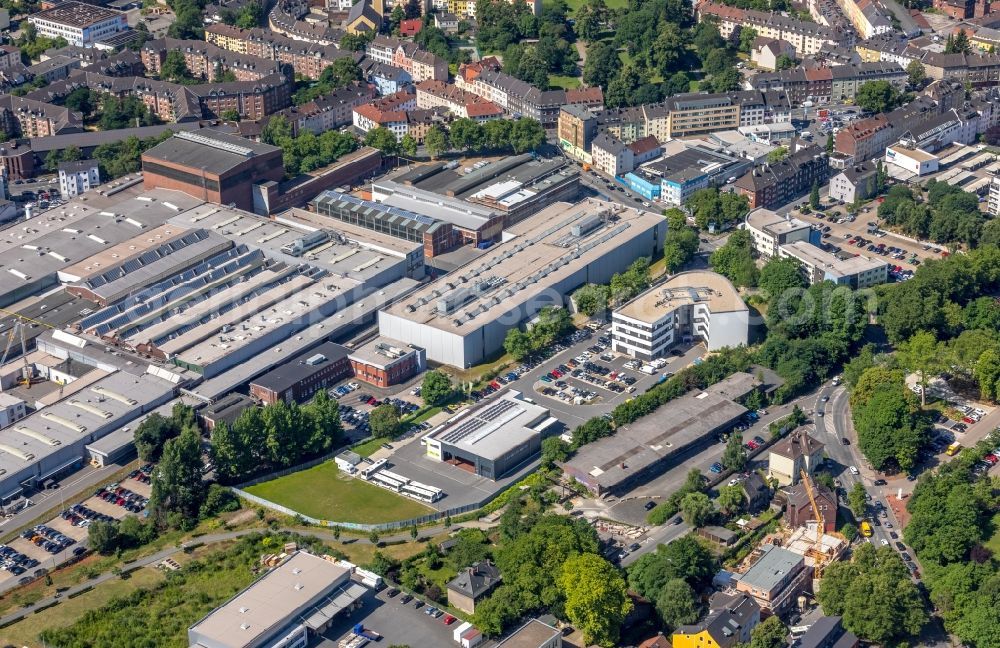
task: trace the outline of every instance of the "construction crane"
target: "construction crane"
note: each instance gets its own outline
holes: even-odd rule
[[[821,579],[823,566],[827,558],[823,545],[822,539],[824,534],[825,524],[824,517],[818,505],[808,473],[803,469],[800,471],[803,484],[805,488],[817,522],[815,541],[812,548],[813,557],[815,562],[814,571],[814,579]]]
[[[25,338],[25,325],[29,323],[51,329],[56,328],[46,323],[0,307],[0,312],[14,318],[14,323],[10,330],[2,358],[0,358],[0,367],[4,366],[17,334],[19,336],[21,355],[24,365],[19,383],[23,384],[30,389],[32,376],[32,369],[27,357],[27,346]]]
[[[32,372],[27,358],[26,345],[24,333],[24,324],[16,319],[9,333],[7,343],[0,361],[0,367],[4,366],[15,339],[15,335],[19,332],[19,336],[22,356],[24,365],[20,382],[23,382],[27,388],[30,388]]]

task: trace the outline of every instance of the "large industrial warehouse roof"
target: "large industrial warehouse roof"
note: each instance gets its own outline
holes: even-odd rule
[[[484,400],[453,417],[427,435],[443,444],[452,446],[488,460],[496,460],[540,434],[542,429],[557,420],[548,416],[549,411],[545,408],[524,400],[521,393],[511,390],[489,399]]]
[[[691,392],[668,402],[652,413],[618,429],[615,434],[584,446],[565,464],[579,474],[588,474],[605,489],[610,489],[646,468],[685,448],[696,441],[743,415],[748,410],[732,400],[745,394],[758,381],[750,374],[738,373],[704,391]]]
[[[652,323],[680,306],[700,303],[707,304],[711,312],[747,311],[748,308],[731,282],[725,276],[709,271],[691,271],[677,274],[668,281],[652,288],[641,294],[617,310],[616,313],[635,320]]]
[[[290,221],[295,224],[305,227],[335,231],[349,241],[365,247],[391,253],[403,257],[418,251],[422,254],[423,246],[421,242],[411,241],[363,227],[352,224],[324,215],[298,208],[294,208],[283,216],[280,222]]]
[[[386,310],[390,314],[407,320],[463,335],[539,296],[543,292],[584,265],[598,261],[627,241],[646,234],[663,220],[660,215],[592,199],[575,204],[557,202],[507,231],[515,237],[492,248],[489,253],[465,264],[453,272],[425,286]]]
[[[347,581],[349,573],[347,569],[317,556],[304,552],[297,552],[191,627],[189,632],[193,641],[198,641],[202,636],[214,646],[240,647],[254,645],[269,634],[277,631],[292,618],[310,613],[309,607],[316,599],[335,586]]]
[[[117,194],[112,199],[96,196],[91,200],[92,192],[77,198],[58,210],[67,213],[63,220],[49,213],[37,220],[33,219],[3,231],[0,235],[0,283],[4,292],[52,275],[116,244],[163,224],[172,216],[201,202],[171,191],[161,192],[149,192],[141,196],[130,192]]]
[[[372,186],[373,196],[385,196],[382,202],[387,205],[416,212],[441,221],[451,223],[463,229],[476,230],[498,215],[494,210],[458,199],[388,180],[374,181]]]
[[[490,162],[479,168],[470,169],[468,173],[444,163],[419,166],[391,178],[390,181],[442,196],[460,198],[469,203],[479,203],[488,208],[494,208],[504,212],[515,208],[518,204],[579,175],[578,170],[559,157],[540,159],[531,154],[523,154]]]
[[[285,361],[289,356],[303,351],[320,339],[339,339],[357,327],[388,301],[412,291],[418,282],[409,278],[402,278],[372,295],[312,324],[295,335],[256,355],[252,361],[239,364],[214,377],[209,379],[189,389],[199,397],[213,399],[218,398]]]
[[[64,445],[76,442],[98,431],[123,425],[152,404],[162,399],[174,389],[172,381],[149,374],[136,375],[117,371],[89,387],[35,413],[0,431],[0,474],[15,474],[27,466],[38,462]]]
[[[208,129],[195,132],[182,131],[145,152],[141,157],[177,165],[195,168],[208,173],[219,175],[260,155],[271,153],[281,149],[270,145]]]
[[[357,283],[363,283],[370,280],[384,270],[386,266],[398,263],[398,259],[377,250],[334,237],[308,251],[298,258],[281,252],[282,247],[310,234],[316,227],[305,223],[299,224],[287,219],[272,220],[242,211],[209,203],[205,203],[175,218],[172,222],[178,225],[203,228],[221,235],[236,243],[263,249],[268,256],[293,264],[306,262]]]

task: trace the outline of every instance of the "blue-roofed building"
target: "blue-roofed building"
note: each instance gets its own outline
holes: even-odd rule
[[[628,173],[624,177],[624,184],[637,194],[651,201],[658,200],[661,196],[661,186],[660,179],[654,174],[643,168],[640,168]]]

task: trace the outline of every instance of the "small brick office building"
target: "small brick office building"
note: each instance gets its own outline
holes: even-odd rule
[[[348,349],[338,344],[327,342],[277,367],[250,383],[250,395],[265,405],[274,403],[280,400],[301,402],[311,397],[317,391],[328,387],[352,374],[351,363],[348,358]]]

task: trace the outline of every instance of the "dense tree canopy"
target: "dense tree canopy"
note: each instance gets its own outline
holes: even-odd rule
[[[845,627],[865,640],[880,643],[902,640],[917,635],[928,618],[920,595],[898,553],[891,547],[874,548],[871,544],[863,543],[856,549],[852,560],[835,562],[826,568],[817,597],[826,615],[842,615]],[[872,605],[872,601],[878,601],[879,605]]]
[[[919,450],[925,442],[930,425],[925,415],[921,413],[916,398],[905,388],[901,372],[873,366],[862,374],[851,396],[853,420],[858,436],[859,447],[871,464],[879,471],[895,464],[904,470],[911,470],[915,465]]]
[[[519,523],[510,529],[512,533],[495,551],[495,560],[503,576],[503,583],[481,604],[477,601],[475,618],[477,626],[489,634],[496,635],[528,611],[547,609],[565,619],[568,593],[562,582],[563,567],[570,558],[584,554],[595,554],[598,549],[598,540],[595,531],[584,520],[558,515],[541,515],[529,520],[520,520],[521,512],[520,507],[508,508]]]
[[[219,481],[225,483],[234,483],[271,468],[291,466],[332,449],[343,437],[337,402],[329,398],[324,390],[319,390],[311,403],[303,406],[282,401],[264,407],[247,409],[231,426],[221,423],[212,430],[211,451]]]
[[[451,397],[454,392],[454,387],[449,376],[443,372],[438,370],[431,370],[426,373],[421,384],[421,396],[426,404],[433,405],[439,405],[445,402]]]
[[[710,258],[710,262],[712,269],[728,278],[738,287],[751,287],[757,284],[758,271],[753,258],[753,246],[750,233],[745,230],[735,230],[725,244],[713,252]]]
[[[632,602],[628,595],[624,580],[618,570],[603,558],[592,553],[583,553],[570,558],[563,564],[560,584],[565,594],[565,611],[567,618],[580,628],[587,643],[611,648],[616,645],[621,623],[632,607]]]

